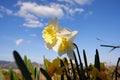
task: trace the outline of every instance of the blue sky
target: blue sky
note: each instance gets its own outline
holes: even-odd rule
[[[101,61],[105,62],[108,64],[113,63],[111,64],[116,64],[117,59],[120,55],[120,49],[113,50],[110,54],[109,52],[111,48],[106,48],[100,47],[100,44],[119,45],[120,45],[120,5],[120,1],[118,0],[69,0],[11,0],[0,0],[0,60],[14,61],[13,56],[12,54],[13,50],[17,50],[23,58],[25,54],[26,55],[32,60],[30,61],[35,61],[41,63],[43,63],[43,56],[44,56],[51,60],[59,56],[58,55],[57,53],[51,50],[50,51],[45,48],[43,39],[42,38],[42,31],[47,24],[49,20],[58,17],[58,22],[60,26],[66,27],[72,30],[76,30],[79,32],[74,41],[78,46],[81,54],[82,59],[83,59],[82,50],[85,49],[87,54],[88,61],[89,63],[94,62],[94,60],[95,50],[98,49],[100,54],[100,57]],[[99,38],[103,40],[103,41],[98,40],[95,38]],[[61,57],[66,57],[66,55],[65,55]]]

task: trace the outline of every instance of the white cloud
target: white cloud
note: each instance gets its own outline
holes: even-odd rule
[[[2,16],[4,15],[0,14],[0,18],[4,17]]]
[[[74,0],[57,0],[60,2],[66,2],[72,4],[74,4]]]
[[[16,40],[16,45],[19,45],[23,43],[23,39],[20,39]]]
[[[8,9],[5,10],[6,13],[11,15],[12,14],[14,13],[10,10]]]
[[[44,26],[43,21],[40,21],[41,19],[50,18],[58,17],[59,18],[66,16],[71,16],[76,14],[77,13],[81,13],[85,12],[84,8],[80,7],[77,7],[76,4],[78,5],[78,4],[82,5],[86,4],[90,4],[93,0],[56,0],[59,1],[64,2],[72,4],[72,5],[65,4],[55,3],[52,2],[48,4],[44,5],[35,3],[36,2],[26,2],[18,1],[16,5],[14,6],[18,6],[21,8],[16,12],[16,16],[19,16],[25,19],[25,23],[23,23],[23,27],[24,26],[32,28],[35,28]]]
[[[57,7],[50,6],[46,5],[48,6],[44,5],[38,5],[37,3],[27,2],[19,2],[16,4],[20,6],[20,10],[15,14],[18,16],[25,18],[26,23],[23,24],[23,26],[35,28],[38,27],[42,27],[43,26],[42,22],[39,21],[39,18],[43,18],[54,17],[62,17],[64,14],[61,8]]]
[[[80,13],[84,12],[84,9],[82,8],[77,8],[73,9],[68,9],[68,12],[72,15],[74,15],[76,13]]]
[[[64,15],[62,9],[58,8],[59,7],[54,7],[42,5],[38,5],[37,3],[28,2],[24,2],[23,4],[22,2],[21,8],[19,12],[21,13],[21,12],[26,14],[27,13],[33,13],[35,15],[42,17],[52,17],[50,16],[56,17],[60,17]]]
[[[29,44],[33,42],[30,40],[27,41],[28,45]]]
[[[13,6],[18,6],[22,4],[22,0],[18,0],[16,4]]]
[[[81,13],[85,11],[84,10],[83,8],[75,8],[75,10],[73,11]]]
[[[89,11],[88,14],[91,15],[93,14],[93,11]]]
[[[75,8],[68,6],[70,5],[65,5],[61,4],[51,3],[51,6],[56,7],[58,7],[64,10],[67,16],[67,14],[70,15],[68,14],[73,15],[77,12],[77,13],[81,13],[85,11],[84,10],[83,8]]]
[[[85,15],[84,17],[85,19],[89,16],[93,15],[93,11],[88,11]]]
[[[92,0],[75,0],[75,2],[81,5],[90,4],[94,1]]]
[[[35,34],[30,34],[30,36],[34,37],[38,36]]]
[[[13,14],[12,10],[6,8],[2,6],[0,6],[0,12],[7,13],[5,14],[12,15]]]
[[[73,5],[73,4],[76,5],[76,3],[82,5],[90,4],[94,1],[92,0],[56,0],[60,2],[64,2],[69,3]]]
[[[41,22],[37,20],[31,20],[33,19],[29,20],[27,20],[25,21],[27,22],[22,25],[24,26],[32,28],[35,28],[43,26],[43,22],[42,24]]]

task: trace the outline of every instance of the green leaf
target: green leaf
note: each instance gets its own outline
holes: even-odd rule
[[[3,74],[4,76],[3,71],[0,67],[0,80],[4,80],[4,77]]]
[[[9,70],[9,72],[10,80],[19,80],[17,75],[16,74],[12,69],[11,67]]]
[[[47,67],[45,59],[46,59],[45,56],[43,56],[44,66],[43,66],[46,71],[47,69]]]
[[[96,68],[100,71],[100,62],[98,50],[96,48],[95,60],[95,64],[94,64]]]
[[[26,54],[24,57],[24,61],[27,67],[27,62],[28,60]]]
[[[85,50],[83,50],[83,55],[86,68],[88,68],[87,60]]]
[[[45,76],[47,80],[53,80],[51,78],[46,71],[42,68],[40,68],[40,70],[44,76]]]
[[[28,59],[27,63],[28,63],[27,67],[28,65],[28,69],[31,73],[32,74],[34,75],[34,68],[33,64],[32,64],[30,59]]]
[[[36,80],[37,76],[37,70],[35,66],[34,71],[34,77]]]
[[[11,68],[10,67],[9,72],[10,80],[14,80],[13,72]]]
[[[13,55],[16,63],[18,67],[21,71],[22,74],[25,79],[26,80],[32,80],[31,75],[24,62],[21,57],[17,51],[13,51]]]
[[[95,63],[94,65],[100,72],[100,62],[98,50],[96,49],[95,59]],[[96,80],[102,80],[100,78],[96,77]]]
[[[40,78],[40,73],[41,75],[40,70],[37,70],[37,76],[36,80],[39,80]]]

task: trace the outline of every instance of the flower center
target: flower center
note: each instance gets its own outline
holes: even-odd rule
[[[46,42],[47,43],[52,44],[50,45],[54,46],[57,40],[56,35],[57,32],[56,31],[54,25],[50,25],[46,27],[43,31],[43,37]]]
[[[70,46],[70,42],[64,37],[62,37],[62,40],[59,50],[61,52],[67,51],[65,50]]]

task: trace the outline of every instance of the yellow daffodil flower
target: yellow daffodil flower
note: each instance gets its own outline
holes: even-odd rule
[[[105,67],[104,63],[100,63],[100,69],[101,71],[105,71]]]
[[[62,67],[60,67],[60,60],[61,59],[57,58],[55,59],[51,62],[47,59],[45,59],[46,66],[47,68],[47,72],[50,77],[51,77],[55,74],[54,73],[58,74],[62,74],[62,72],[64,68]]]
[[[106,73],[103,71],[99,71],[101,72],[98,72],[96,76],[100,78],[102,80],[108,80],[107,77]]]
[[[100,63],[100,70],[101,68],[100,72],[97,68],[93,67],[95,66],[91,64],[90,67],[91,71],[90,72],[91,77],[92,75],[93,80],[96,80],[96,77],[100,78],[102,80],[108,80],[107,77],[106,73],[104,71],[104,63]]]
[[[58,26],[57,19],[53,20],[55,21],[50,21],[50,24],[49,22],[48,26],[45,27],[42,33],[43,35],[42,36],[46,44],[46,46],[48,49],[52,49],[60,54],[58,55],[61,56],[66,53],[67,53],[68,57],[72,59],[74,59],[73,52],[74,47],[73,42],[74,39],[78,32],[76,31],[71,31],[66,28]]]

